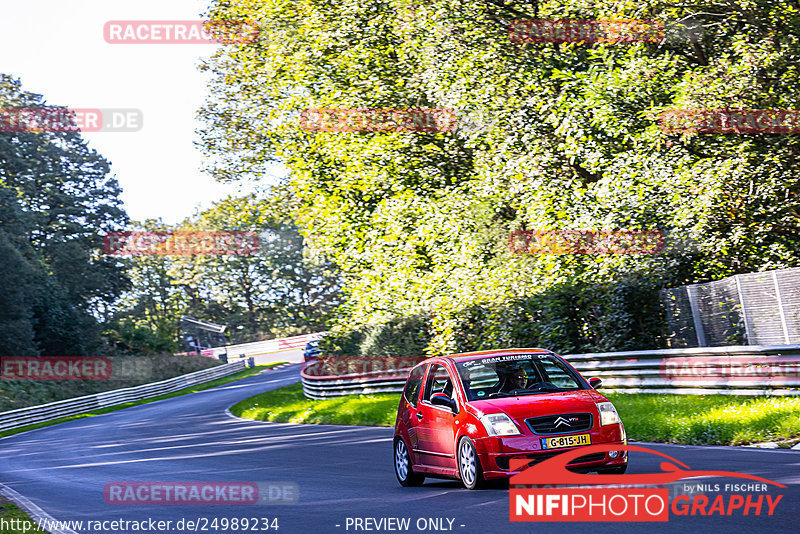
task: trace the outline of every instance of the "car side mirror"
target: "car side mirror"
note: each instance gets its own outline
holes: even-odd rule
[[[450,397],[443,393],[433,393],[431,396],[431,404],[446,407],[455,413],[456,411],[456,402]]]
[[[588,379],[589,384],[595,389],[597,389],[601,386],[602,382],[602,380],[598,377],[592,377]]]

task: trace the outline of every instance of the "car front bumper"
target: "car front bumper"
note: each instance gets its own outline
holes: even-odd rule
[[[551,435],[534,435],[529,433],[521,435],[501,437],[494,436],[474,439],[477,454],[480,459],[485,478],[507,478],[522,471],[510,469],[511,459],[526,460],[529,466],[564,452],[574,450],[581,447],[567,447],[556,449],[542,449],[542,440]],[[589,471],[599,468],[621,466],[627,464],[627,454],[623,451],[615,458],[611,458],[608,452],[602,452],[579,458],[569,464],[570,468],[579,471]],[[575,434],[590,434],[591,445],[604,444],[627,444],[624,430],[621,424],[613,424],[599,429]]]

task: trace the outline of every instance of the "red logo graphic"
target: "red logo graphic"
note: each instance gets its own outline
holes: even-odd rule
[[[1,368],[0,374],[3,380],[106,380],[110,378],[112,370],[111,359],[104,357],[72,356],[55,357],[19,356],[4,357],[0,358]]]
[[[127,231],[125,232],[113,232],[103,237],[104,250],[106,254],[115,255],[255,255],[259,249],[259,237],[257,233],[240,231],[228,232],[201,231],[195,232],[138,231],[134,232]]]
[[[170,20],[151,21],[118,20],[106,22],[103,29],[104,38],[107,43],[114,44],[239,44],[255,42],[258,38],[259,30],[256,24],[250,21],[186,21]]]
[[[510,521],[668,521],[670,509],[675,515],[732,515],[738,511],[746,516],[752,511],[756,515],[772,515],[782,496],[760,495],[755,499],[750,495],[719,495],[711,502],[708,495],[681,495],[669,502],[668,489],[634,488],[629,486],[659,485],[696,477],[729,477],[746,479],[784,488],[782,484],[758,476],[728,471],[692,470],[685,464],[663,453],[639,446],[613,444],[586,446],[571,450],[545,460],[511,477],[510,504]],[[668,460],[660,464],[661,473],[606,475],[593,475],[574,472],[567,469],[567,464],[581,456],[610,451],[624,454],[628,451],[643,452],[660,456]],[[588,485],[591,487],[567,488],[545,488],[535,487],[548,484],[565,485]],[[515,470],[524,468],[528,461],[513,459],[510,467]],[[736,491],[741,485],[727,484]],[[602,487],[609,485],[620,485],[616,488]]]

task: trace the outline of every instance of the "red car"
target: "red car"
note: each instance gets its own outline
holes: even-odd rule
[[[595,390],[601,384],[598,378],[585,379],[565,360],[553,352],[542,349],[510,349],[468,353],[428,359],[410,371],[400,402],[395,426],[394,461],[396,475],[402,486],[420,485],[426,477],[459,478],[467,489],[476,489],[489,479],[508,478],[520,472],[521,468],[511,469],[511,460],[527,460],[523,468],[581,446],[596,444],[627,444],[625,430],[613,404]],[[579,457],[569,463],[570,470],[624,474],[628,460],[626,452],[613,450]]]

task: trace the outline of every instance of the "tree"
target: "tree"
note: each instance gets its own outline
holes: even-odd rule
[[[202,68],[214,74],[211,97],[201,113],[206,121],[201,144],[213,163],[208,171],[222,181],[259,178],[271,162],[282,161],[292,172],[285,186],[298,199],[293,215],[309,245],[343,270],[347,300],[339,315],[339,327],[425,313],[432,317],[431,353],[445,352],[459,346],[459,318],[478,307],[477,322],[505,304],[574,287],[603,289],[610,302],[635,282],[652,294],[660,288],[760,269],[797,266],[800,253],[796,135],[676,134],[660,129],[657,116],[667,109],[771,108],[797,109],[800,13],[792,3],[716,0],[677,6],[659,2],[616,3],[429,0],[425,2],[370,0],[233,0],[215,5],[210,17],[221,20],[243,18],[259,21],[264,29],[261,41],[224,48]],[[527,228],[553,230],[656,230],[698,242],[697,248],[658,255],[513,256],[506,247],[509,231]],[[452,108],[462,120],[457,130],[437,133],[331,133],[302,130],[298,116],[305,110],[320,108],[427,108]],[[658,19],[668,26],[668,39],[629,44],[552,43],[521,45],[508,40],[509,22],[528,19]],[[593,347],[631,346],[604,326],[601,316],[583,325],[607,337],[588,336]],[[648,336],[637,330],[636,343],[648,344]],[[658,344],[656,325],[649,336]],[[518,321],[534,320],[522,313]]]
[[[125,258],[134,287],[117,303],[117,312],[104,333],[124,351],[138,345],[140,352],[150,341],[149,351],[155,351],[155,345],[177,349],[180,316],[188,316],[226,325],[230,343],[239,343],[321,330],[334,307],[339,304],[339,279],[331,264],[304,255],[303,240],[294,226],[283,219],[281,202],[260,200],[252,196],[224,199],[209,209],[174,226],[168,226],[156,221],[147,221],[141,225],[141,230],[175,232],[252,232],[259,236],[259,245],[253,254],[232,255],[142,255]]]
[[[115,262],[101,254],[101,240],[104,233],[126,223],[127,217],[121,207],[120,188],[109,172],[109,163],[88,146],[79,132],[57,131],[0,131],[0,192],[2,196],[2,225],[7,235],[3,242],[10,256],[4,275],[17,309],[4,327],[16,332],[20,337],[15,349],[31,354],[85,354],[99,345],[97,322],[93,314],[116,298],[127,284],[123,269]],[[42,96],[24,91],[19,80],[0,73],[0,108],[48,108]]]

